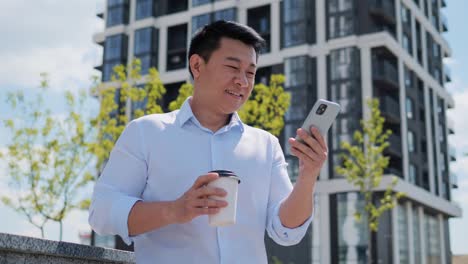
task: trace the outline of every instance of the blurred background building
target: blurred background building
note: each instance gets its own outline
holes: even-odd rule
[[[297,160],[288,151],[287,139],[293,136],[317,98],[327,98],[341,104],[342,111],[329,134],[330,160],[322,172],[317,189],[315,219],[305,238],[299,245],[287,248],[276,245],[267,237],[266,243],[270,259],[273,255],[285,263],[365,263],[367,244],[367,231],[365,223],[355,223],[353,213],[363,207],[363,200],[344,179],[335,174],[334,168],[339,161],[340,141],[351,141],[353,132],[359,128],[359,120],[369,114],[364,101],[368,97],[380,98],[382,113],[386,119],[386,127],[393,131],[386,154],[391,158],[386,175],[398,176],[401,180],[395,190],[405,192],[407,196],[397,207],[382,216],[378,232],[372,239],[376,245],[372,253],[379,263],[451,263],[448,218],[461,216],[461,210],[451,199],[451,188],[457,188],[457,178],[450,170],[450,162],[455,160],[455,149],[448,141],[449,135],[454,133],[453,123],[446,115],[446,110],[454,107],[454,100],[444,87],[451,80],[449,70],[444,66],[443,59],[451,56],[451,50],[443,35],[448,29],[446,20],[442,12],[447,0],[156,0],[107,0],[106,10],[98,14],[106,24],[105,31],[94,34],[94,41],[104,47],[103,64],[95,68],[102,70],[102,81],[109,81],[113,66],[120,64],[128,64],[135,58],[142,60],[142,72],[147,73],[149,67],[157,67],[167,90],[164,107],[177,96],[178,88],[185,82],[190,80],[187,63],[188,44],[193,33],[205,24],[221,19],[238,21],[254,28],[267,40],[268,45],[262,52],[256,77],[257,82],[268,83],[270,74],[281,73],[286,75],[285,89],[293,95],[291,105],[285,117],[285,126],[280,138],[288,162],[292,181],[297,175]],[[126,248],[119,238],[93,236],[93,244]],[[389,177],[385,177],[383,182],[389,182]]]

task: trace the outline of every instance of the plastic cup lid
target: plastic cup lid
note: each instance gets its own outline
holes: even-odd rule
[[[227,177],[232,178],[238,181],[239,184],[241,181],[239,177],[233,172],[228,170],[212,170],[214,171],[210,171],[210,173],[219,173],[217,174],[221,177]]]

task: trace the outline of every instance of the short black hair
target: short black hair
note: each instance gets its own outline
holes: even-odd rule
[[[265,41],[255,30],[248,26],[232,21],[219,20],[207,25],[206,25],[196,32],[191,40],[188,55],[188,59],[190,62],[190,57],[194,54],[201,56],[207,63],[213,51],[217,50],[220,46],[220,41],[223,37],[241,41],[245,44],[253,47],[256,52],[258,58],[260,50],[264,47]],[[189,71],[193,78],[193,75],[189,64]]]

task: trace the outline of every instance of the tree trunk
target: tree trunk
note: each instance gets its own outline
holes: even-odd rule
[[[60,230],[59,235],[59,241],[62,241],[63,227],[63,223],[61,220],[59,223]]]

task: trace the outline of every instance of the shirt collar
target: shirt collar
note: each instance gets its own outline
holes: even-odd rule
[[[192,99],[192,95],[185,100],[185,101],[177,114],[177,115],[176,119],[180,127],[181,127],[188,121],[192,119],[195,123],[201,127],[201,125],[193,113],[190,104],[190,100]],[[239,116],[237,112],[235,112],[231,115],[231,119],[230,122],[225,126],[228,130],[236,126],[238,126],[242,133],[244,130],[244,125]]]

